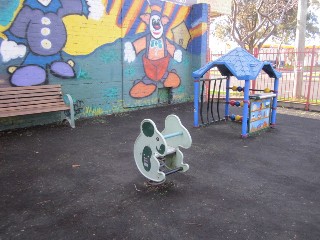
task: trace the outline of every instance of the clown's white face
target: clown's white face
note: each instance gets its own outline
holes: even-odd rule
[[[50,4],[52,0],[38,0],[38,2],[45,6],[48,6]]]
[[[149,23],[151,33],[154,38],[157,39],[161,38],[163,34],[163,26],[161,20],[161,19],[158,15],[154,15],[150,17],[150,25]]]

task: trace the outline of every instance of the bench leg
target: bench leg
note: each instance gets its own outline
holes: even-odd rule
[[[75,118],[74,103],[72,97],[68,94],[66,94],[67,99],[68,98],[70,109],[70,117],[66,116],[66,120],[67,119],[69,123],[72,128],[75,128]]]

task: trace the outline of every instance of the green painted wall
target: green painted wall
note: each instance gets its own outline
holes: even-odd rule
[[[4,1],[0,8],[0,87],[30,86],[39,84],[62,84],[63,93],[69,93],[74,98],[77,118],[85,118],[134,110],[143,107],[150,107],[170,101],[176,103],[189,101],[193,100],[193,80],[190,73],[205,64],[207,45],[207,18],[208,8],[206,4],[200,4],[190,7],[161,2],[156,3],[138,0],[125,1],[117,0],[96,2],[96,6],[90,6],[86,0],[73,0],[71,6],[68,1],[58,0],[52,0],[48,7],[41,6],[38,0],[16,1]],[[5,118],[0,118],[0,130],[19,128],[58,122],[62,120],[62,113],[48,113],[35,115]],[[170,58],[159,81],[150,76],[149,69],[157,61],[162,61],[162,53]],[[26,77],[31,66],[36,66],[36,70],[45,72],[47,76],[43,79],[29,77],[27,83],[21,78],[22,72]],[[39,34],[32,38],[28,38],[30,30],[22,26],[24,22],[33,23],[38,27]],[[70,59],[73,64],[68,69],[61,67],[59,75],[54,72],[53,64],[58,61],[66,65]],[[152,22],[153,16],[158,16],[158,22],[163,29],[162,37],[158,38],[151,34],[157,27],[156,19]],[[47,17],[49,6],[51,11],[56,12],[57,19],[49,19],[50,24],[44,24],[43,18]],[[51,51],[65,37],[65,42],[48,58],[46,51]],[[33,19],[33,11],[42,13],[42,19]],[[149,92],[140,93],[140,86],[149,88],[154,85]],[[58,22],[67,30],[62,31],[54,21]],[[152,39],[161,40],[158,46],[153,44]],[[74,75],[65,77],[72,69]],[[51,43],[45,46],[43,40],[47,40]],[[12,67],[16,70],[11,73],[7,71]],[[39,41],[38,46],[33,47],[33,43]],[[17,34],[17,29],[25,34]],[[165,65],[159,64],[156,69]],[[175,87],[165,87],[170,84]],[[62,17],[61,12],[66,12]]]

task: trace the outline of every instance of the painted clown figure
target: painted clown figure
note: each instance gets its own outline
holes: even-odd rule
[[[62,19],[67,15],[76,14],[80,15],[88,11],[89,7],[85,0],[25,0],[22,8],[14,20],[9,30],[5,33],[9,41],[4,40],[1,45],[1,56],[8,61],[18,56],[8,56],[9,53],[14,54],[11,47],[15,44],[21,48],[25,45],[28,53],[20,67],[13,66],[9,67],[7,71],[11,74],[10,81],[13,86],[26,86],[39,85],[45,83],[47,79],[47,68],[54,75],[61,78],[71,78],[75,77],[74,64],[73,60],[65,61],[62,59],[61,52],[65,45],[67,40],[67,31]]]
[[[124,60],[130,63],[134,61],[136,57],[141,51],[146,50],[142,58],[145,74],[143,78],[135,81],[133,86],[130,91],[130,95],[135,98],[141,98],[149,96],[157,90],[157,83],[163,83],[164,87],[177,88],[180,84],[181,80],[175,70],[168,71],[170,59],[173,58],[178,62],[182,62],[182,52],[173,45],[165,36],[164,27],[169,21],[168,16],[162,16],[160,3],[154,3],[150,0],[152,13],[145,13],[139,17],[147,24],[150,33],[132,42],[126,42],[124,48]]]

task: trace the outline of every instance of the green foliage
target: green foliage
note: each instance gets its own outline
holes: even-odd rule
[[[274,35],[279,38],[282,39],[283,43],[287,44],[291,44],[294,41],[296,32],[297,20],[297,8],[293,9],[291,9],[285,17],[285,21],[277,27],[275,32]],[[318,33],[319,35],[319,28],[317,25],[319,24],[317,16],[314,11],[309,10],[307,14],[306,34],[306,38],[314,38]],[[311,4],[308,4],[308,8],[310,9],[309,6]]]
[[[232,16],[223,17],[216,20],[213,35],[223,41],[234,40],[241,46],[252,52],[254,47],[261,48],[268,38],[272,36],[275,36],[280,39],[282,43],[291,43],[295,37],[295,34],[297,22],[297,1],[292,1],[292,5],[288,6],[288,1],[284,0],[249,0],[243,1],[237,0],[233,0]],[[309,12],[307,16],[307,28],[306,37],[311,37],[319,33],[319,28],[316,26],[318,22],[317,16],[313,12]]]

